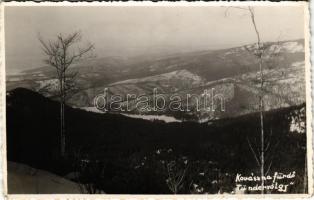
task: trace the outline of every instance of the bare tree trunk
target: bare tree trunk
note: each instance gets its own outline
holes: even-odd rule
[[[65,153],[65,138],[64,121],[65,123],[64,116],[64,84],[63,75],[61,75],[60,86],[61,93],[60,98],[60,140],[61,138],[60,145],[60,152],[62,157],[64,157]]]
[[[60,145],[60,153],[63,158],[65,155],[65,147],[66,143],[65,132],[65,115],[64,117],[65,111],[65,71],[63,70],[62,69],[61,74],[59,79],[60,79],[59,83],[60,81],[60,140],[61,138]]]
[[[61,111],[62,109],[61,113],[62,111],[61,116],[62,116],[61,119],[61,156],[64,157],[65,155],[66,137],[65,139],[65,123],[64,108],[64,102],[62,102],[61,105]]]
[[[264,156],[264,132],[263,111],[263,97],[261,94],[260,99],[260,122],[261,132],[260,136],[261,142],[261,156],[260,160],[261,160],[260,166],[261,178],[261,185],[262,189],[261,190],[261,194],[264,194],[264,163],[265,163]],[[262,78],[261,79],[261,86],[262,84]],[[261,88],[262,90],[262,85]],[[262,74],[260,75],[262,76]]]
[[[260,52],[259,62],[260,72],[260,107],[260,116],[261,136],[260,134],[261,140],[261,159],[260,157],[261,163],[260,169],[261,175],[261,185],[262,189],[261,190],[261,194],[264,194],[264,178],[263,180],[264,174],[264,166],[265,162],[264,155],[265,148],[264,147],[264,122],[263,117],[264,119],[263,113],[264,109],[263,96],[263,66],[262,53]],[[258,37],[258,47],[259,51],[261,51],[259,35]]]
[[[256,25],[255,16],[254,10],[250,7],[249,6],[249,10],[251,15],[251,19],[257,38],[257,55],[259,59],[260,80],[260,98],[259,96],[260,103],[259,107],[260,113],[260,120],[261,132],[260,136],[261,142],[261,153],[260,157],[261,163],[260,162],[261,182],[261,194],[264,194],[264,178],[263,180],[264,174],[264,166],[265,162],[264,155],[264,131],[263,112],[264,109],[263,100],[263,60],[262,55],[263,57],[263,51],[262,49],[260,35],[258,29]]]

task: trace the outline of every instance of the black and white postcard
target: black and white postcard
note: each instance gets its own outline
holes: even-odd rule
[[[204,197],[208,198],[237,197],[310,197],[313,191],[312,170],[312,113],[311,82],[309,15],[307,2],[245,2],[182,3],[178,2],[52,3],[12,3],[1,4],[1,128],[3,160],[2,164],[5,196],[10,199],[99,198],[127,199],[132,198],[147,199]]]

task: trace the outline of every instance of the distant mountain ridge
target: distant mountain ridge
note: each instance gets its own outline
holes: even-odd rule
[[[187,113],[175,113],[168,111],[154,114],[165,114],[182,118],[190,118],[194,120],[207,120],[240,115],[256,111],[258,85],[256,81],[256,73],[258,69],[258,63],[256,58],[252,53],[255,45],[246,45],[244,46],[227,49],[195,52],[157,58],[139,58],[135,59],[109,58],[102,58],[85,61],[71,69],[79,71],[78,86],[82,89],[67,102],[71,105],[77,107],[88,107],[93,106],[93,100],[95,96],[103,93],[104,88],[108,88],[110,95],[119,95],[124,96],[131,94],[151,96],[154,88],[167,97],[174,93],[184,97],[187,93],[201,95],[204,90],[214,89],[226,98],[226,108],[229,112],[208,112],[204,111]],[[269,48],[270,53],[265,55],[265,75],[267,79],[266,104],[266,110],[268,110],[300,104],[305,102],[304,58],[304,40],[283,41],[276,43],[265,43]],[[7,91],[21,86],[40,92],[42,87],[48,87],[48,91],[56,90],[58,86],[53,78],[54,70],[47,67],[41,69],[26,71],[22,76],[7,76]],[[130,113],[139,114],[137,110],[133,109]],[[195,106],[196,102],[192,100],[191,104]],[[130,107],[134,106],[131,100]],[[142,114],[153,114],[143,112]]]

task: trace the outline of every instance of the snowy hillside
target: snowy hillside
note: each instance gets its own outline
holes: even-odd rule
[[[256,43],[243,46],[218,50],[209,50],[157,57],[125,58],[98,58],[79,64],[70,69],[80,72],[76,82],[79,89],[68,99],[67,104],[77,107],[90,108],[94,106],[93,101],[96,96],[104,93],[106,87],[109,95],[120,95],[125,101],[127,94],[138,96],[143,95],[151,97],[155,88],[158,94],[162,94],[168,97],[173,94],[183,97],[189,94],[201,95],[204,91],[214,89],[216,93],[222,94],[225,98],[226,108],[234,112],[208,112],[204,109],[197,113],[192,111],[189,115],[198,120],[227,117],[249,113],[256,110],[256,96],[259,91],[259,86],[257,80],[259,67],[254,52]],[[294,40],[292,41],[270,42],[263,44],[267,50],[264,56],[264,70],[266,95],[265,96],[265,106],[266,110],[300,104],[305,101],[304,58],[304,40]],[[43,68],[26,72],[19,76],[7,76],[7,90],[22,87],[34,90],[48,96],[56,91],[58,87],[57,80],[52,78],[54,73],[53,69]],[[126,114],[143,115],[178,115],[170,112],[159,113],[137,112],[135,108],[135,101],[133,97],[128,101],[132,112]],[[196,102],[192,98],[190,105],[195,106]],[[126,102],[121,102],[122,107],[127,106]],[[187,102],[183,100],[182,105],[186,106]]]
[[[174,80],[188,82],[193,85],[199,85],[203,83],[204,81],[201,77],[195,74],[194,74],[187,70],[177,70],[179,71],[175,71],[163,74],[152,76],[150,76],[138,79],[131,79],[123,81],[117,82],[110,84],[110,86],[116,85],[127,84],[133,84],[147,82],[156,82],[165,81],[170,82],[168,81]]]
[[[77,194],[81,193],[78,185],[73,182],[51,173],[46,171],[33,168],[26,165],[13,162],[8,162],[8,182],[9,194],[57,194],[65,194],[63,193],[72,194]]]

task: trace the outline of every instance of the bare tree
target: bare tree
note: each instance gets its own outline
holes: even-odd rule
[[[287,91],[283,88],[291,89],[286,85],[278,91],[273,92],[268,86],[272,83],[281,79],[284,74],[284,71],[274,68],[281,63],[278,63],[281,52],[280,51],[280,45],[279,38],[276,44],[272,43],[262,42],[260,33],[256,21],[255,13],[252,7],[227,7],[225,14],[232,8],[243,10],[249,14],[253,29],[256,36],[256,43],[252,46],[245,46],[246,50],[256,57],[258,64],[258,70],[255,81],[258,86],[258,90],[257,94],[258,98],[258,109],[260,121],[260,141],[258,142],[255,137],[253,141],[247,138],[247,142],[250,149],[259,168],[261,176],[261,193],[264,194],[264,185],[265,181],[264,177],[268,175],[272,166],[275,152],[279,144],[280,140],[274,141],[272,140],[273,133],[272,128],[266,130],[264,126],[264,113],[268,103],[274,103],[270,101],[267,103],[267,93],[276,97],[277,105],[280,107],[288,105],[295,105],[295,103],[299,101],[293,96],[285,96],[283,92]],[[305,175],[304,178],[304,190],[305,190],[307,182]],[[277,73],[278,78],[271,77],[275,73]],[[266,69],[270,69],[273,73],[265,72]],[[306,162],[305,164],[305,172],[306,170]],[[250,84],[255,84],[254,82]]]
[[[77,75],[74,71],[74,73],[69,70],[71,66],[81,60],[83,56],[94,49],[94,47],[91,43],[83,48],[78,47],[77,45],[81,40],[81,36],[80,32],[75,32],[64,37],[62,34],[57,35],[56,40],[52,41],[44,41],[40,35],[38,38],[42,47],[42,49],[46,57],[44,61],[48,66],[55,68],[56,72],[56,77],[58,81],[58,95],[60,103],[60,139],[61,137],[60,146],[60,152],[62,157],[64,156],[66,151],[65,147],[66,143],[65,132],[65,115],[64,117],[66,99],[69,91],[74,88],[72,84]]]
[[[254,45],[250,48],[246,46],[246,49],[256,57],[258,62],[258,71],[256,77],[257,82],[259,85],[258,94],[257,92],[259,104],[258,107],[260,122],[260,147],[253,147],[252,142],[247,138],[248,145],[254,156],[256,162],[260,170],[261,180],[261,194],[264,194],[264,187],[265,179],[264,181],[265,174],[268,174],[270,169],[272,165],[272,160],[268,158],[272,157],[270,153],[266,158],[270,160],[265,167],[265,153],[266,151],[270,152],[272,130],[270,136],[266,142],[265,141],[264,113],[264,96],[267,92],[265,88],[265,84],[264,69],[267,64],[265,57],[267,55],[275,55],[276,48],[273,48],[273,52],[269,52],[272,45],[267,45],[266,43],[262,43],[260,33],[256,23],[255,13],[253,8],[249,6],[250,7],[228,7],[225,13],[225,16],[229,8],[232,8],[244,10],[249,13],[250,18],[257,40],[255,46]],[[273,146],[276,147],[278,143]]]

